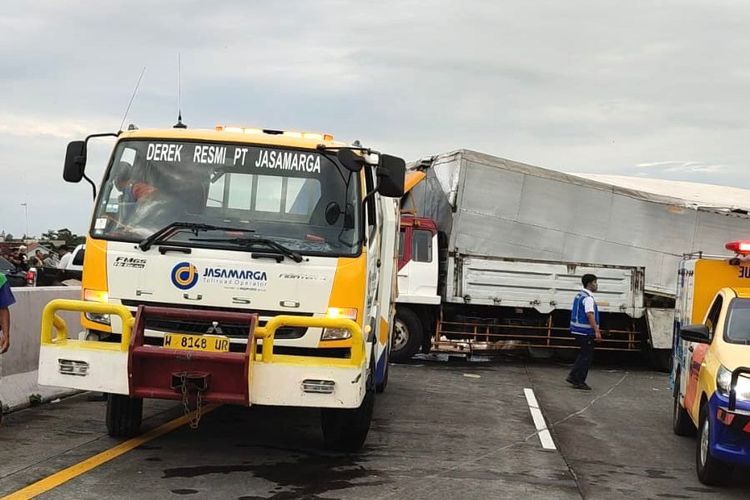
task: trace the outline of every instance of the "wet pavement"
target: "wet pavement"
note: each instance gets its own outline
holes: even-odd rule
[[[591,499],[636,498],[664,499],[723,498],[729,499],[750,498],[750,470],[737,469],[729,486],[710,489],[699,482],[695,473],[695,438],[679,437],[674,434],[671,427],[672,401],[667,374],[640,369],[600,366],[590,373],[588,382],[594,389],[590,392],[573,390],[564,380],[567,370],[566,366],[535,363],[528,366],[529,374],[555,440],[567,463],[574,472],[584,498]]]
[[[392,367],[388,390],[378,397],[372,429],[361,454],[348,455],[323,450],[318,410],[303,409],[222,407],[204,417],[197,432],[185,427],[157,439],[72,480],[45,494],[41,498],[171,498],[411,498],[415,499],[511,497],[540,498],[580,498],[578,487],[559,453],[541,450],[523,393],[530,381],[523,365],[495,365],[416,364]],[[0,493],[8,493],[116,444],[116,440],[106,437],[103,422],[104,403],[87,402],[83,396],[10,415],[0,430],[9,445],[0,451],[0,464],[20,463],[0,469]],[[146,404],[152,417],[145,422],[149,428],[179,414],[179,408],[170,403]],[[41,440],[40,436],[46,432],[52,435]]]
[[[703,488],[693,471],[694,441],[671,434],[671,403],[665,374],[600,366],[590,376],[593,392],[574,391],[564,381],[566,366],[514,360],[490,363],[422,362],[393,366],[387,392],[378,396],[373,424],[364,449],[358,454],[335,453],[323,450],[317,409],[221,407],[204,416],[198,431],[183,427],[143,445],[48,492],[39,498],[278,498],[407,498],[412,499],[485,498],[747,498],[748,475],[739,473],[729,488]],[[103,422],[105,404],[81,396],[7,415],[0,430],[0,494],[10,493],[122,442],[108,437]],[[524,388],[534,388],[559,450],[542,450],[524,395]],[[146,401],[144,432],[180,415],[181,408],[173,402]]]

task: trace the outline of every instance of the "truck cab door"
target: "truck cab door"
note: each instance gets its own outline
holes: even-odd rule
[[[382,215],[380,203],[382,198],[376,193],[366,201],[365,212],[365,218],[366,222],[365,233],[367,240],[366,246],[367,256],[367,276],[364,318],[364,325],[371,325],[373,335],[377,335],[378,321],[378,295],[381,260],[381,225]],[[367,193],[375,189],[375,174],[373,169],[367,167],[365,179]]]
[[[411,226],[403,226],[400,228],[399,239],[398,272],[397,271],[398,287],[399,293],[408,294],[409,288],[409,267],[406,266],[411,260],[411,238],[412,230]]]

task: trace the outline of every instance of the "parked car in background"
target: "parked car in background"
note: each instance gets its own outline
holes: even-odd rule
[[[68,262],[64,269],[56,267],[32,267],[27,274],[27,281],[29,286],[56,286],[65,285],[67,280],[75,280],[80,281],[82,278],[83,262],[85,250],[85,245],[82,244],[77,246],[72,253],[72,257]]]
[[[76,246],[72,253],[73,256],[64,270],[73,271],[78,271],[82,272],[83,268],[83,264],[85,251],[85,243],[80,245]]]

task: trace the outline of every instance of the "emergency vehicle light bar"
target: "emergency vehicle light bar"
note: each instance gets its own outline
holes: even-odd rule
[[[744,254],[742,255],[750,254],[750,241],[736,241],[732,242],[726,243],[725,248],[728,250],[734,251],[738,254]]]
[[[259,134],[282,135],[299,139],[327,141],[333,141],[333,136],[330,134],[326,134],[306,132],[282,131],[264,129],[243,127],[236,127],[220,125],[216,125],[216,131],[225,132],[251,134]]]

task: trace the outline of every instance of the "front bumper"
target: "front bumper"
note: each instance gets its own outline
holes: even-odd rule
[[[39,384],[127,395],[134,397],[180,400],[184,398],[181,388],[175,386],[175,380],[187,378],[200,383],[203,401],[243,405],[266,405],[344,408],[358,408],[364,398],[369,356],[365,355],[368,346],[358,325],[347,319],[277,316],[262,327],[257,327],[257,314],[140,306],[134,319],[128,309],[120,305],[68,300],[54,300],[44,309],[40,351]],[[144,344],[144,326],[148,317],[207,319],[215,321],[244,321],[249,325],[245,353],[188,351]],[[351,332],[350,357],[340,358],[274,354],[274,333],[282,327],[343,328]],[[54,313],[60,310],[116,315],[122,323],[120,343],[68,339],[65,322]],[[262,339],[261,352],[256,352],[256,344]],[[53,328],[58,333],[53,339]]]
[[[710,450],[712,456],[728,463],[744,465],[750,465],[750,401],[737,401],[734,409],[730,410],[729,399],[716,392],[709,401],[709,414],[713,420],[712,431],[710,438],[711,445]]]

